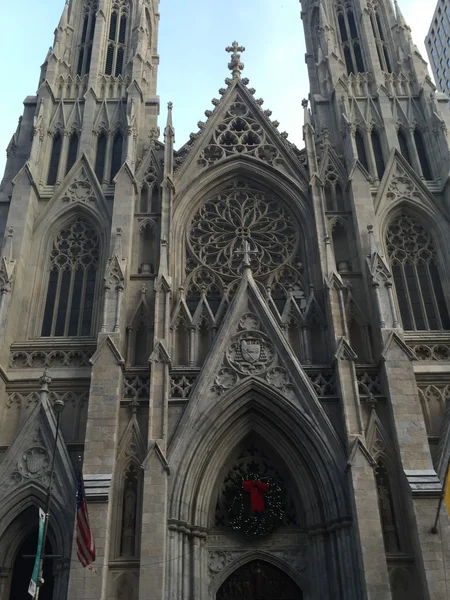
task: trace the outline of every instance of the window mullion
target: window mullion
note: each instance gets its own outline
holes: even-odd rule
[[[87,272],[85,268],[83,268],[83,279],[81,296],[80,305],[80,310],[78,323],[77,328],[77,335],[81,335],[81,330],[83,321],[85,296],[86,290]]]
[[[75,274],[76,271],[73,267],[71,270],[71,276],[68,293],[68,297],[66,317],[64,327],[64,336],[66,337],[68,334],[71,312],[73,297],[74,286]]]
[[[437,301],[434,289],[433,281],[432,280],[428,260],[425,264],[427,275],[428,282],[433,303],[433,305],[438,324],[439,329],[442,330],[444,329],[442,322],[441,315]]]
[[[51,328],[51,336],[54,336],[57,317],[58,315],[59,310],[60,288],[61,290],[62,277],[64,270],[59,269],[58,276],[57,289],[56,287],[55,300],[54,311]]]
[[[417,269],[417,264],[414,262],[413,264],[414,274],[416,281],[417,288],[424,321],[425,325],[425,329],[429,330],[430,328],[425,303],[423,298],[421,282],[419,276]]]
[[[404,286],[406,299],[410,316],[412,329],[417,330],[415,318],[412,306],[410,295],[410,291],[404,268],[404,264],[402,261],[401,266],[401,272]]]

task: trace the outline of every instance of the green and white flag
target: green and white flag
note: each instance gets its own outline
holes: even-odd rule
[[[45,512],[39,507],[39,523],[38,538],[37,549],[33,571],[28,590],[28,592],[33,598],[35,597],[38,581],[39,573],[39,569],[42,551],[44,530],[45,526]]]

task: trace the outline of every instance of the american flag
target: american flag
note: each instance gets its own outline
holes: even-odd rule
[[[89,519],[87,507],[82,473],[80,471],[77,494],[77,514],[76,529],[77,555],[79,560],[83,567],[87,567],[95,561],[96,555],[96,549],[89,523]]]

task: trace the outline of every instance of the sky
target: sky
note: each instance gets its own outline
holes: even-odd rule
[[[197,121],[205,120],[204,111],[212,109],[211,98],[219,97],[218,92],[228,75],[226,47],[235,40],[247,48],[241,58],[245,64],[244,76],[250,78],[250,86],[256,89],[255,97],[264,99],[264,109],[272,110],[272,118],[280,122],[279,130],[288,132],[290,141],[302,147],[302,99],[308,96],[309,87],[304,58],[305,50],[299,0],[243,0],[228,2],[221,0],[160,0],[159,67],[158,90],[161,100],[160,126],[164,126],[167,102],[174,102],[174,122],[176,133],[176,147],[183,145],[192,131],[197,132]],[[0,181],[3,174],[6,157],[5,152],[23,109],[22,104],[27,95],[35,95],[41,66],[53,41],[53,34],[63,8],[64,0],[22,0],[10,3],[2,18],[4,24],[0,38],[0,54],[2,58],[2,90],[0,94]],[[400,7],[412,31],[415,42],[427,60],[424,42],[436,3],[432,0],[399,0]]]

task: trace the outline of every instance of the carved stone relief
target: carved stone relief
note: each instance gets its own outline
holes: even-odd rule
[[[249,376],[263,377],[270,385],[282,391],[286,396],[291,397],[295,391],[289,374],[284,367],[277,365],[277,354],[273,343],[266,334],[258,330],[260,323],[256,315],[247,312],[240,320],[238,333],[232,338],[226,351],[222,368],[218,371],[211,391],[216,395],[221,395],[235,385],[241,380]]]
[[[68,204],[79,202],[87,204],[97,201],[97,199],[88,176],[83,168],[78,174],[76,179],[70,185],[62,197],[62,202]]]
[[[250,110],[238,95],[230,106],[223,120],[217,127],[212,135],[208,146],[204,149],[198,162],[201,166],[206,167],[230,155],[248,154],[256,157],[265,162],[272,164],[279,159],[279,154],[277,149],[267,138],[265,131]]]

